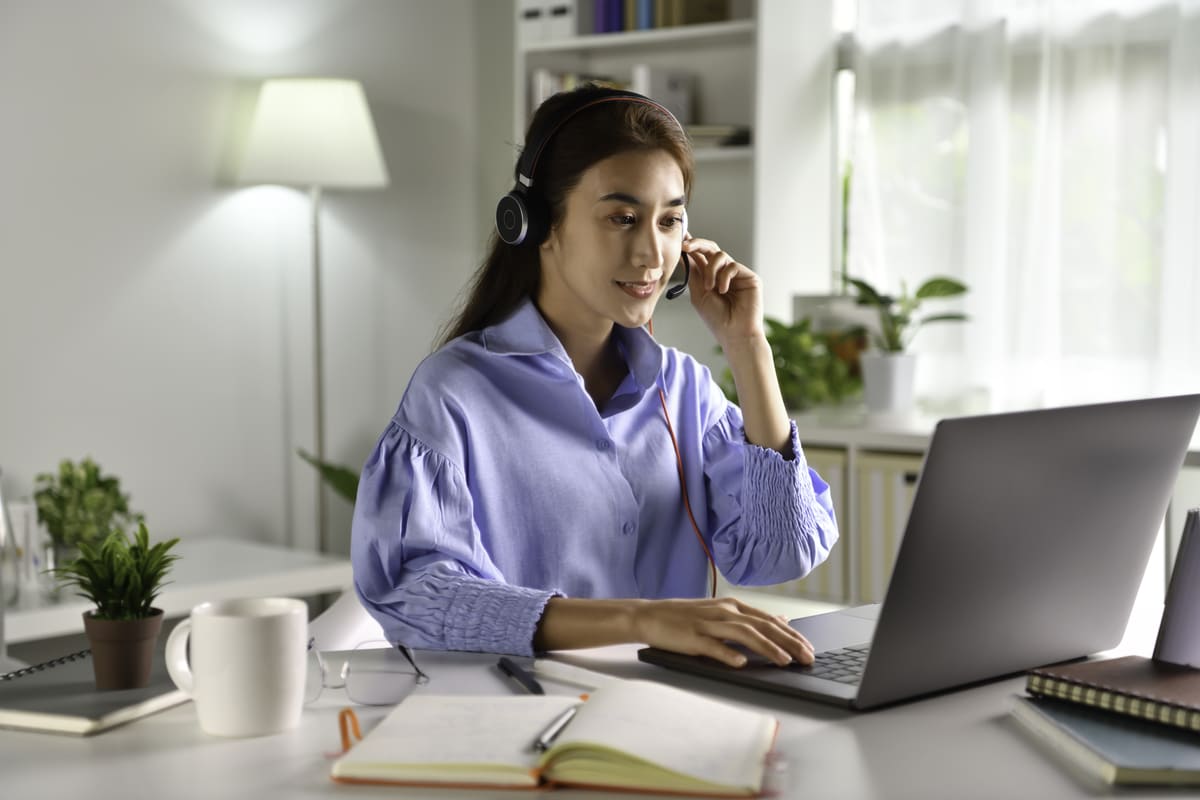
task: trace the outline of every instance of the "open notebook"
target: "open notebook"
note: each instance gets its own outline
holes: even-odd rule
[[[26,730],[83,735],[94,734],[184,702],[190,698],[176,688],[166,671],[160,643],[149,685],[145,688],[101,691],[96,689],[90,651],[84,650],[0,676],[0,728],[14,728]]]
[[[411,695],[331,767],[333,779],[345,782],[496,788],[568,786],[729,797],[761,795],[764,767],[778,728],[775,718],[652,682],[623,681],[598,688],[585,702],[570,696],[463,696]],[[531,745],[558,716],[575,705],[578,711],[545,753],[537,753]]]

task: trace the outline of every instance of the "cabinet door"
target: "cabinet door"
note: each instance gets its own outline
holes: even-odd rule
[[[922,461],[920,454],[903,454],[863,452],[858,455],[856,468],[857,486],[857,528],[855,532],[857,592],[856,603],[882,602],[905,527]]]

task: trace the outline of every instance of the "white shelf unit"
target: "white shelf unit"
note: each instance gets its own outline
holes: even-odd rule
[[[832,0],[732,0],[730,21],[659,29],[576,36],[546,41],[526,41],[515,17],[514,140],[522,143],[529,116],[531,74],[538,69],[606,76],[628,82],[634,63],[685,71],[693,75],[693,124],[743,124],[751,128],[751,146],[703,148],[696,152],[696,176],[688,211],[691,231],[714,241],[763,276],[765,313],[789,321],[792,316],[792,294],[830,292],[833,243],[831,204],[834,182],[831,124],[835,40],[832,30]],[[678,319],[681,330],[689,324]]]

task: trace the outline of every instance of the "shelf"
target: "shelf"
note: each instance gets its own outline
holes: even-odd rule
[[[689,25],[658,29],[587,35],[530,43],[520,47],[524,53],[570,53],[574,54],[630,48],[638,48],[650,45],[683,43],[694,44],[712,40],[733,40],[752,37],[755,30],[755,21],[751,19]]]
[[[751,160],[754,152],[752,145],[741,145],[737,146],[705,147],[693,149],[693,155],[695,163],[706,162],[717,162]]]

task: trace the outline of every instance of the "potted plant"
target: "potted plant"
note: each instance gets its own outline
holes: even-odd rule
[[[43,473],[36,476],[33,496],[37,511],[38,522],[44,525],[51,539],[52,549],[47,553],[46,566],[51,570],[75,558],[82,544],[96,542],[115,527],[124,527],[140,523],[143,515],[129,511],[129,495],[121,493],[120,480],[114,476],[103,474],[99,465],[89,457],[76,464],[64,458],[56,473]]]
[[[785,405],[791,411],[805,411],[815,407],[838,405],[861,391],[861,380],[857,372],[855,360],[859,347],[855,345],[862,338],[862,328],[854,328],[844,331],[815,331],[812,319],[805,317],[790,325],[770,317],[765,317],[766,337],[772,351],[777,377]],[[726,369],[720,384],[730,400],[738,401],[730,370]]]
[[[903,280],[899,296],[888,295],[878,291],[869,282],[843,274],[845,281],[855,287],[858,305],[875,307],[878,313],[879,331],[870,331],[874,351],[862,354],[860,358],[863,374],[865,399],[868,411],[876,413],[904,413],[911,407],[916,357],[906,350],[920,328],[928,323],[966,320],[968,316],[959,312],[936,313],[918,318],[915,314],[925,301],[959,296],[967,291],[966,285],[952,278],[941,276],[928,279],[910,295]]]
[[[148,685],[156,642],[162,626],[163,612],[153,605],[177,556],[169,552],[179,540],[175,538],[151,546],[145,522],[139,522],[137,534],[131,540],[121,528],[114,528],[99,542],[80,542],[78,557],[52,571],[63,586],[75,586],[79,595],[94,603],[95,609],[83,613],[84,626],[91,648],[97,689],[141,688]]]

